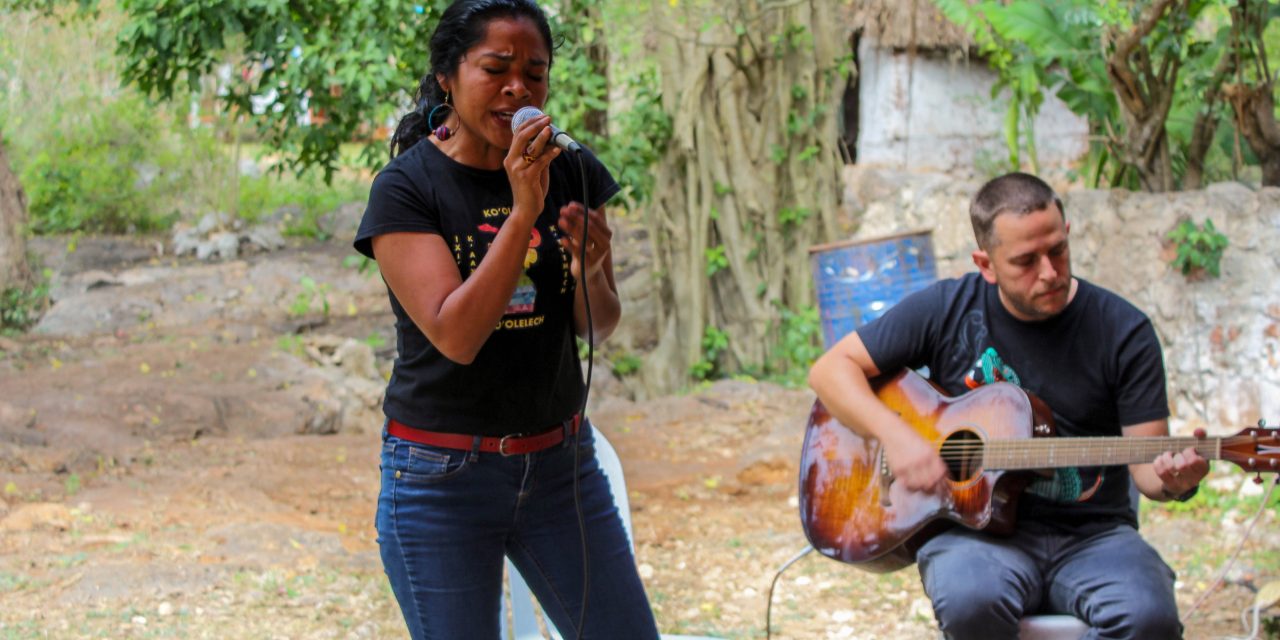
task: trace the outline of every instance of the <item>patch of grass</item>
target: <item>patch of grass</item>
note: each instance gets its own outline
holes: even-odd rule
[[[293,334],[286,334],[278,338],[275,345],[277,350],[296,356],[301,357],[304,353],[304,341],[301,335]]]
[[[120,552],[125,550],[136,544],[143,544],[149,539],[146,533],[135,533],[129,540],[118,542],[111,547],[111,551],[116,552]]]
[[[1187,515],[1198,518],[1209,519],[1219,518],[1228,511],[1236,510],[1246,514],[1253,514],[1259,507],[1265,491],[1261,495],[1241,496],[1239,490],[1218,490],[1204,482],[1196,495],[1186,502],[1171,501],[1167,502],[1157,502],[1143,498],[1141,509],[1166,512],[1172,515]],[[1280,490],[1272,491],[1271,506],[1280,505]],[[1233,473],[1233,477],[1243,478],[1243,474]],[[1275,481],[1268,478],[1268,482]]]
[[[343,263],[344,267],[354,269],[362,275],[369,276],[377,272],[376,262],[363,255],[357,254],[352,254],[344,258]]]
[[[375,351],[376,351],[382,347],[387,343],[386,339],[380,334],[375,331],[368,334],[363,340],[363,342]]]
[[[19,574],[4,572],[0,572],[0,593],[18,591],[27,588],[32,583],[27,577]]]
[[[327,296],[331,286],[327,284],[319,284],[309,276],[301,276],[299,283],[303,288],[295,297],[288,309],[289,316],[298,317],[307,315],[311,310],[314,302],[318,301],[324,318],[328,318],[330,314],[330,304]]]
[[[40,639],[49,637],[47,633],[39,627],[35,621],[28,620],[14,623],[5,623],[0,626],[0,640],[17,640]]]
[[[76,473],[72,473],[64,480],[64,488],[67,496],[73,496],[80,491],[82,484],[80,476]]]
[[[76,552],[76,553],[57,556],[54,560],[54,565],[60,568],[67,568],[77,566],[84,563],[88,559],[88,555],[83,552]]]
[[[312,238],[327,240],[336,232],[347,231],[327,228],[321,217],[345,203],[367,200],[369,182],[348,178],[336,177],[333,183],[326,185],[320,176],[313,174],[302,175],[267,173],[257,177],[241,177],[239,184],[239,216],[254,224],[279,211],[281,232],[287,236]]]

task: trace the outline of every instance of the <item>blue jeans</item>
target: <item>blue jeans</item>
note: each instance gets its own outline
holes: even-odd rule
[[[384,430],[381,460],[381,486],[375,522],[384,567],[414,640],[499,639],[504,554],[512,559],[547,615],[566,639],[576,638],[583,597],[582,547],[573,487],[574,439],[539,452],[514,456],[432,447],[389,436]],[[592,428],[585,422],[579,436],[579,489],[588,545],[589,586],[583,638],[658,638],[656,624],[607,481],[595,458]]]
[[[1174,573],[1132,526],[1120,524],[1087,537],[1070,536],[1036,526],[1020,526],[1012,538],[997,538],[959,526],[931,539],[917,553],[918,568],[939,624],[948,638],[1017,638],[1018,621],[1025,615],[1046,612],[1071,614],[1092,627],[1086,638],[1125,638],[1158,639],[1182,637],[1174,593]]]

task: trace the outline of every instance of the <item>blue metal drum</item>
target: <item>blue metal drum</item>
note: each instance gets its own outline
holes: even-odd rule
[[[815,246],[809,249],[812,271],[826,348],[830,348],[845,335],[881,315],[891,306],[909,294],[930,284],[937,279],[931,231],[924,230],[874,238],[851,240]]]

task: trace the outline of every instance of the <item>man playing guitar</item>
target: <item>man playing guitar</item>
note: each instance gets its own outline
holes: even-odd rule
[[[971,254],[979,272],[940,282],[905,299],[884,315],[845,337],[813,365],[809,380],[821,403],[839,422],[880,443],[892,478],[910,491],[929,492],[948,482],[948,468],[935,444],[921,437],[874,394],[870,379],[906,368],[927,368],[932,382],[953,396],[996,381],[1012,382],[1046,401],[1061,436],[1166,436],[1169,415],[1161,348],[1148,317],[1121,297],[1071,274],[1067,224],[1061,201],[1042,179],[1013,172],[986,183],[971,202],[970,215],[979,248]],[[1015,638],[1021,617],[1043,611],[1071,614],[1085,621],[1099,638],[1180,638],[1173,572],[1137,531],[1137,517],[1130,500],[1130,481],[1151,500],[1188,500],[1210,468],[1194,447],[1160,454],[1144,464],[1061,469],[1032,483],[1019,498],[1016,530],[1007,538],[957,526],[927,540],[915,555],[920,574],[941,628],[948,638]]]

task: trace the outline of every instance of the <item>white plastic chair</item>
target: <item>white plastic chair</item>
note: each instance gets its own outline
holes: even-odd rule
[[[1089,628],[1082,620],[1070,615],[1046,614],[1028,616],[1021,619],[1019,626],[1019,640],[1079,640],[1088,632]]]
[[[528,586],[512,563],[507,558],[506,567],[510,591],[510,624],[504,635],[514,640],[545,640],[537,619],[535,600]],[[634,550],[634,544],[628,498],[621,461],[615,449],[597,427],[594,431],[594,445],[598,462],[609,483],[627,538]],[[662,634],[662,640],[716,640],[708,637]],[[552,625],[548,622],[547,627],[551,640],[562,640]],[[502,619],[505,624],[508,619],[508,602],[504,598]]]

